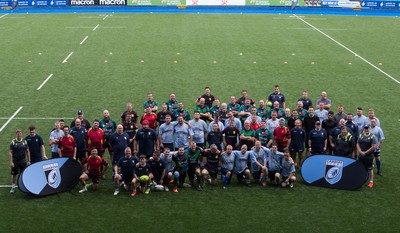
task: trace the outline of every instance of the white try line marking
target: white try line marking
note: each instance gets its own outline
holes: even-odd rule
[[[7,14],[9,13],[5,14],[1,16],[0,15],[0,19],[10,14]]]
[[[126,26],[122,26],[118,27],[117,26],[115,27],[109,26],[111,27],[102,27],[102,29],[121,29],[128,28]]]
[[[321,29],[319,30],[330,31],[344,31],[348,29],[333,28],[327,28],[325,29]],[[286,28],[289,30],[313,30],[313,28]]]
[[[0,188],[10,188],[13,186],[11,185],[0,185]],[[19,186],[15,186],[16,188]]]
[[[71,56],[72,56],[74,52],[71,52],[64,60],[62,63],[66,63]]]
[[[39,90],[45,85],[45,84],[53,75],[54,74],[50,74],[46,79],[47,80],[43,80],[45,81],[36,89]]]
[[[97,24],[93,29],[92,31],[95,31],[99,26],[99,24]]]
[[[106,15],[103,19],[104,20],[110,15]]]
[[[50,117],[15,117],[14,120],[56,120],[65,119],[63,120],[68,119],[74,119],[76,118],[64,117],[56,117],[58,118]],[[8,119],[10,118],[4,117],[0,117],[0,120]]]
[[[88,29],[93,27],[82,27],[84,26],[80,27],[75,27],[77,26],[73,27],[68,27],[68,26],[64,28],[69,29]]]
[[[8,16],[10,17],[7,17],[7,19],[24,19],[25,17],[12,16]]]
[[[361,56],[347,47],[330,36],[306,21],[300,17],[294,14],[295,17],[315,30],[323,35],[337,44],[346,50],[354,55],[359,58],[366,63],[386,76],[394,81],[398,84],[400,84],[400,81],[396,79],[389,74],[384,71]]]
[[[2,132],[5,127],[9,124],[18,113],[22,110],[23,106],[21,106],[21,108],[20,106],[18,110],[17,108],[17,110],[7,121],[0,129],[0,132]]]
[[[87,35],[80,43],[80,45],[81,45],[85,42],[88,37]]]

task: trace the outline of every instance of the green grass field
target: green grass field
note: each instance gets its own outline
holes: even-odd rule
[[[17,192],[11,195],[8,188],[0,188],[0,232],[229,232],[396,232],[400,229],[398,197],[400,193],[397,160],[398,143],[396,133],[400,125],[398,101],[400,94],[400,85],[376,68],[399,80],[400,76],[399,18],[385,17],[308,16],[302,18],[360,56],[356,56],[299,19],[290,15],[142,14],[111,14],[104,20],[105,15],[94,14],[36,15],[11,15],[1,17],[0,88],[0,125],[3,126],[19,107],[24,106],[17,115],[0,133],[0,185],[10,185],[8,144],[15,135],[15,129],[22,128],[26,137],[28,125],[33,124],[46,142],[55,119],[30,120],[18,118],[69,118],[68,125],[78,110],[83,110],[89,120],[101,118],[103,109],[109,109],[112,118],[118,121],[127,101],[133,101],[135,111],[141,112],[148,91],[152,91],[158,103],[167,101],[170,93],[175,92],[178,98],[192,114],[195,98],[202,94],[205,86],[210,86],[214,95],[226,103],[231,95],[240,96],[241,89],[246,89],[254,100],[266,99],[277,83],[287,98],[287,105],[292,108],[304,89],[309,91],[311,99],[315,102],[323,90],[327,91],[335,111],[338,104],[344,104],[346,112],[355,113],[356,107],[375,108],[386,138],[382,151],[382,165],[383,177],[376,177],[374,189],[364,187],[356,191],[333,190],[308,186],[301,181],[301,174],[297,172],[298,181],[293,189],[263,188],[254,185],[250,189],[235,183],[227,190],[208,186],[204,193],[184,188],[178,193],[152,193],[131,198],[126,191],[114,197],[110,179],[102,183],[98,192],[78,193],[78,186],[73,192],[39,198]],[[50,74],[54,74],[41,89],[36,90]],[[62,63],[72,51],[66,63]]]

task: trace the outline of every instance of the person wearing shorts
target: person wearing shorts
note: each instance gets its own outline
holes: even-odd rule
[[[267,161],[269,156],[271,152],[268,148],[262,146],[260,141],[256,141],[255,143],[255,147],[251,150],[250,156],[251,164],[251,168],[254,182],[259,183],[264,187],[266,187],[266,178],[268,170],[267,169]]]
[[[137,176],[135,174],[135,169],[136,165],[138,162],[136,158],[132,156],[132,152],[129,146],[124,149],[125,156],[121,157],[114,168],[114,171],[115,175],[114,180],[115,188],[114,195],[118,195],[121,181],[124,183],[124,189],[128,191],[132,190],[132,182],[133,184],[137,180]]]
[[[369,175],[369,179],[368,188],[372,188],[374,184],[373,181],[373,170],[374,152],[376,148],[377,143],[378,143],[376,138],[375,135],[370,132],[370,124],[369,126],[368,124],[364,126],[364,129],[363,133],[361,133],[359,137],[356,145],[358,153],[359,153],[358,160],[363,163],[363,164],[368,171]]]
[[[282,178],[281,187],[283,188],[288,186],[291,188],[293,188],[294,183],[296,179],[295,172],[295,168],[294,163],[291,157],[290,156],[289,152],[285,152],[284,155],[284,159],[282,162],[282,174],[281,172]]]
[[[185,152],[189,158],[189,167],[187,173],[189,177],[190,182],[193,188],[196,185],[196,186],[199,191],[203,188],[200,187],[202,183],[201,182],[202,180],[200,166],[200,161],[201,157],[203,154],[203,149],[199,147],[197,147],[197,143],[193,142],[190,144],[190,148],[186,149]],[[196,184],[195,183],[196,180]]]
[[[250,170],[248,167],[249,157],[250,151],[247,151],[247,145],[245,144],[241,146],[241,150],[239,151],[232,151],[233,154],[235,158],[235,173],[237,177],[238,182],[240,183],[244,181],[249,188],[250,186]]]
[[[95,147],[90,150],[91,154],[88,158],[84,158],[82,162],[82,166],[84,170],[84,171],[80,177],[80,182],[83,187],[79,192],[82,193],[87,191],[86,182],[87,180],[91,179],[92,181],[92,187],[93,191],[98,189],[99,181],[100,177],[105,173],[109,166],[107,161],[106,161],[101,157],[98,155],[98,151]]]
[[[176,193],[178,192],[178,186],[179,188],[183,187],[183,183],[184,183],[189,166],[189,156],[185,153],[185,149],[182,145],[177,151],[173,153],[173,158],[172,158],[175,164],[174,174],[173,177],[174,181],[174,185],[173,192]]]
[[[216,185],[217,183],[217,177],[219,169],[220,169],[219,164],[221,153],[218,149],[217,145],[213,144],[212,144],[209,149],[205,150],[203,155],[206,159],[206,163],[203,170],[202,171],[202,176],[203,180],[202,182],[204,185],[204,181],[207,180],[209,181],[211,185]],[[208,180],[208,176],[210,176],[210,180]],[[204,186],[200,188],[204,188]]]
[[[271,153],[268,159],[268,178],[270,179],[271,185],[275,185],[279,184],[279,182],[282,170],[282,161],[284,156],[283,153],[278,151],[277,148],[277,144],[275,143],[273,143],[271,149],[270,148]]]
[[[296,165],[296,157],[298,154],[298,158],[299,164],[298,162],[299,167],[301,167],[303,159],[303,153],[305,149],[306,134],[304,129],[302,127],[302,121],[298,118],[295,122],[295,127],[291,129],[291,137],[292,139],[289,148],[290,153],[295,165]]]
[[[221,172],[221,179],[223,183],[223,189],[227,189],[227,188],[230,183],[233,172],[235,157],[232,152],[233,152],[233,148],[231,144],[226,147],[226,151],[222,153],[220,158]]]
[[[20,172],[21,174],[27,166],[30,165],[30,156],[29,147],[27,141],[23,139],[22,132],[23,131],[19,129],[17,130],[16,131],[16,138],[12,140],[12,141],[9,146],[9,155],[11,172],[12,180],[12,186],[10,192],[10,193],[14,193],[15,192],[17,176]]]

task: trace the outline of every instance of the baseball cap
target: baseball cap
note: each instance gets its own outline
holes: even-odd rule
[[[83,113],[80,109],[77,113],[77,115],[83,115]]]
[[[363,127],[366,128],[370,128],[370,126],[371,125],[367,124]]]
[[[319,125],[322,123],[320,121],[315,121],[317,122],[314,124]]]
[[[142,125],[148,125],[149,123],[149,121],[148,120],[144,120],[142,123]]]
[[[284,123],[285,119],[284,118],[280,118],[279,121],[283,121]]]

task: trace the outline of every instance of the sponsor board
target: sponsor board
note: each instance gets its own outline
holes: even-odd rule
[[[308,184],[316,186],[339,189],[347,190],[351,190],[358,189],[367,181],[368,177],[368,173],[366,169],[362,163],[354,159],[339,156],[321,155],[315,155],[309,157],[303,162],[301,172],[304,181]]]
[[[192,6],[212,5],[219,6],[226,6],[230,5],[237,6],[243,6],[246,4],[245,0],[187,0],[185,5]]]
[[[22,181],[22,176],[23,172],[21,173],[20,174],[18,178],[18,181],[17,182],[19,190],[24,193],[29,193],[29,192],[24,185]]]
[[[129,6],[142,5],[146,5],[163,6],[167,6],[182,5],[186,5],[188,0],[127,0],[127,5]]]
[[[361,3],[361,7],[378,8],[400,8],[400,1],[362,1]]]
[[[71,158],[56,158],[35,163],[27,167],[20,175],[18,179],[18,186],[21,191],[27,193],[31,193],[35,195],[44,196],[70,190],[78,184],[80,175],[82,174],[82,168],[78,162]]]
[[[291,0],[246,0],[246,6],[291,6],[293,1]],[[299,6],[304,6],[304,0],[298,0],[296,5]]]
[[[64,6],[68,5],[68,0],[12,0],[8,1],[0,0],[0,7],[9,7],[14,6],[12,7],[21,6],[29,6],[33,7],[38,6],[38,7],[49,6]]]
[[[4,8],[7,7],[11,7],[12,5],[12,1],[10,0],[0,0],[0,7]]]
[[[69,0],[69,5],[74,6],[87,6],[96,5],[95,2],[95,0]],[[98,4],[98,1],[97,2]]]
[[[350,8],[360,8],[361,6],[360,2],[358,1],[340,0],[323,0],[322,2],[322,6],[327,7],[333,7]]]
[[[105,6],[111,5],[109,6],[114,5],[126,5],[126,0],[99,0],[99,5],[107,5]]]

